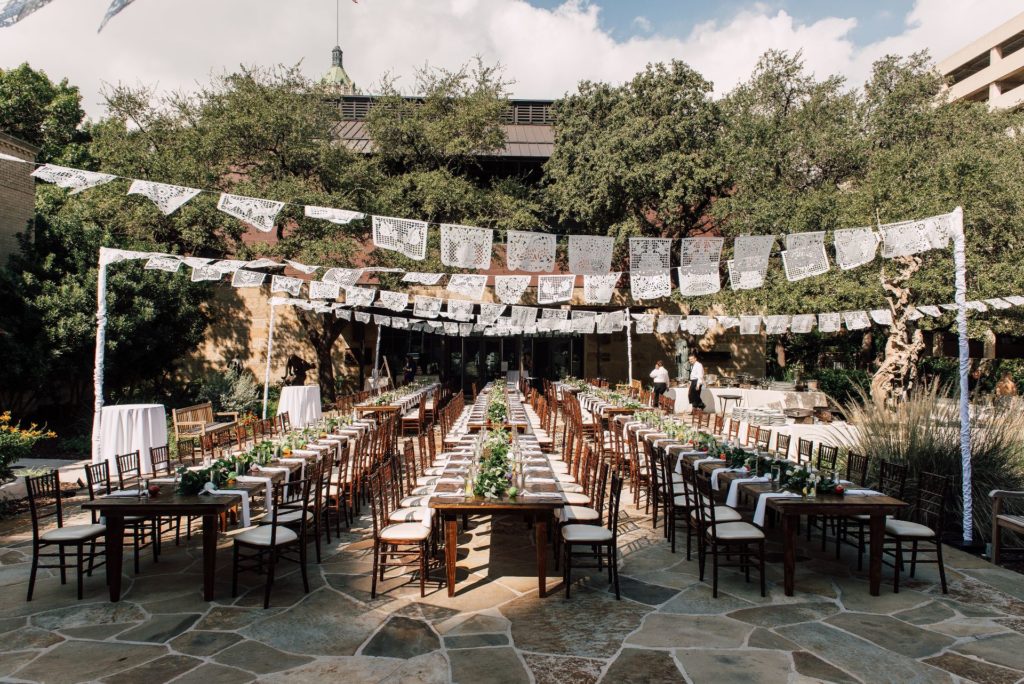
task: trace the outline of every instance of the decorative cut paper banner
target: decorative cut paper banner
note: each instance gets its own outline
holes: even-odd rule
[[[50,3],[53,0],[10,0],[0,10],[0,27],[6,27],[11,26],[34,12]]]
[[[382,291],[378,291],[378,301],[383,307],[396,312],[404,311],[408,303],[409,295],[406,293],[401,293],[390,291]]]
[[[667,272],[671,267],[671,252],[672,238],[644,238],[630,237],[629,241],[631,278],[634,273],[659,275],[663,272]]]
[[[144,268],[148,270],[158,270],[175,273],[179,270],[182,263],[181,259],[171,256],[152,256],[147,262]]]
[[[816,316],[813,314],[801,314],[793,316],[791,324],[791,331],[794,333],[803,334],[810,333],[813,327],[816,323]]]
[[[472,319],[474,302],[468,301],[448,299],[446,306],[446,315],[457,320],[464,321],[468,321]]]
[[[932,317],[938,317],[942,315],[942,312],[938,306],[934,305],[923,305],[915,307],[917,311]]]
[[[739,326],[741,335],[756,335],[760,334],[762,317],[760,316],[740,316]]]
[[[888,309],[875,309],[868,312],[872,320],[879,325],[892,325],[892,312]]]
[[[508,304],[513,304],[518,303],[530,282],[532,276],[495,276],[495,294],[499,301]]]
[[[402,278],[402,282],[425,285],[431,285],[431,286],[439,284],[445,274],[442,273],[407,272]]]
[[[912,255],[933,249],[942,249],[948,247],[952,229],[952,214],[944,214],[923,219],[879,225],[883,240],[882,257],[889,258]]]
[[[357,322],[364,323],[369,323],[371,319],[371,314],[364,312],[355,312],[354,317]]]
[[[531,325],[535,325],[538,313],[538,309],[534,307],[520,306],[512,306],[511,313],[511,325],[525,327]]]
[[[287,292],[296,297],[300,295],[302,283],[301,279],[277,275],[273,275],[271,286],[271,292]]]
[[[493,324],[505,311],[508,305],[494,303],[482,302],[480,305],[480,313],[477,319],[478,322],[484,324]]]
[[[718,293],[721,287],[719,270],[724,238],[718,237],[700,237],[698,238],[683,238],[681,244],[681,265],[678,269],[679,285],[680,293],[684,296],[697,296]]]
[[[630,279],[631,297],[635,300],[646,300],[667,297],[671,295],[671,279],[669,270],[659,273],[630,273]]]
[[[409,328],[409,323],[408,319],[399,317],[392,317],[392,327],[396,329],[400,329],[404,330]]]
[[[588,304],[605,304],[610,302],[615,292],[615,288],[621,276],[621,272],[616,272],[605,275],[584,275],[583,290],[584,302]]]
[[[572,297],[576,276],[571,275],[545,276],[538,276],[537,297],[538,304],[547,304],[570,301]]]
[[[819,313],[817,317],[818,319],[818,326],[819,332],[826,333],[832,333],[839,332],[841,324],[841,317],[839,313]]]
[[[377,293],[376,289],[353,286],[344,287],[346,294],[346,304],[355,307],[368,307],[372,305]]]
[[[849,270],[869,263],[875,259],[879,237],[877,233],[870,228],[863,228],[841,229],[834,231],[833,237],[837,264],[843,270]]]
[[[907,310],[907,320],[912,321],[916,321],[924,317],[921,313],[917,309],[911,308]]]
[[[1016,306],[1020,306],[1024,305],[1024,296],[1016,295],[1010,295],[1002,298]]]
[[[493,230],[475,227],[446,224],[441,224],[441,263],[447,266],[476,269],[490,269],[493,237]]]
[[[989,309],[983,302],[975,300],[970,300],[964,303],[968,309],[980,312],[985,312]]]
[[[842,312],[843,320],[848,330],[855,330],[864,329],[870,327],[870,321],[866,312],[864,311],[850,311],[846,312]]]
[[[665,334],[677,332],[679,331],[680,321],[682,317],[679,315],[662,315],[658,318],[656,330],[659,334]]]
[[[112,0],[106,11],[99,27],[97,33],[101,32],[109,21],[129,5],[133,3],[136,0]]]
[[[738,236],[734,241],[734,258],[727,263],[730,280],[730,286],[733,290],[752,289],[763,286],[766,275],[770,254],[775,240],[775,236]]]
[[[783,266],[788,281],[794,282],[826,273],[830,270],[830,266],[824,244],[825,231],[790,234],[785,236],[785,248],[782,252]]]
[[[338,225],[345,225],[354,220],[359,220],[365,218],[366,214],[358,212],[327,207],[311,206],[307,205],[304,210],[304,215],[309,218],[325,220]]]
[[[740,321],[738,317],[724,315],[720,315],[715,317],[718,324],[725,330],[738,327],[740,325]]]
[[[633,314],[633,318],[636,320],[635,332],[639,334],[650,334],[654,332],[655,318],[657,317],[653,314]]]
[[[624,311],[615,311],[598,315],[596,319],[595,328],[597,333],[602,334],[611,334],[621,329],[627,323]]]
[[[983,301],[987,304],[996,309],[1006,309],[1011,307],[1011,304],[1007,301],[1003,299],[999,298],[983,299]]]
[[[510,230],[507,232],[506,265],[509,270],[533,272],[547,272],[554,270],[557,236],[552,234],[525,232]]]
[[[336,299],[340,294],[340,285],[336,282],[329,282],[313,280],[309,282],[308,290],[310,299]],[[346,303],[349,299],[346,294]]]
[[[948,303],[939,305],[944,310],[953,312],[957,311],[958,307],[955,303]]]
[[[765,318],[765,332],[769,335],[781,335],[786,333],[790,324],[790,315],[770,315]]]
[[[388,326],[390,327],[392,320],[390,316],[379,314],[374,314],[373,317],[374,323],[379,326]]]
[[[565,309],[555,308],[547,308],[541,310],[541,314],[540,316],[541,320],[552,320],[556,319],[560,320],[564,320],[568,319],[569,311]]]
[[[327,282],[336,282],[341,286],[346,288],[354,286],[359,280],[363,273],[363,269],[331,268],[324,273],[321,279]]]
[[[231,285],[236,288],[250,288],[262,286],[267,274],[261,272],[257,272],[240,269],[234,272]]]
[[[450,292],[468,297],[474,300],[478,300],[482,298],[487,282],[488,276],[484,275],[462,274],[451,274],[446,289]]]
[[[46,164],[33,171],[30,175],[41,180],[55,184],[71,191],[70,194],[77,194],[87,189],[105,184],[115,180],[117,176],[107,174],[76,169],[50,164]]]
[[[575,318],[570,321],[572,332],[582,334],[593,334],[596,323],[596,312],[594,317],[582,318]]]
[[[684,324],[688,332],[693,335],[704,335],[707,331],[709,327],[709,317],[702,315],[690,315],[685,319]]]
[[[440,312],[443,300],[439,298],[419,295],[413,297],[414,305],[414,314],[416,317],[433,319],[438,317]]]
[[[459,336],[463,337],[467,337],[471,335],[474,327],[472,323],[459,323],[458,328],[459,332]]]
[[[443,324],[443,328],[446,335],[451,336],[457,336],[459,333],[459,327],[458,323],[452,323],[446,322]]]
[[[592,275],[602,275],[610,272],[612,255],[615,241],[614,237],[598,236],[588,236],[570,235],[568,245],[568,258],[569,270],[575,274]]]
[[[375,246],[385,249],[398,252],[413,260],[423,260],[426,255],[428,223],[421,221],[373,215],[372,224],[372,233]]]
[[[127,194],[140,194],[150,199],[164,215],[170,215],[201,192],[201,190],[181,186],[164,184],[141,180],[133,180]]]
[[[335,309],[335,316],[340,319],[348,321],[352,321],[352,311],[347,309]]]
[[[285,260],[285,263],[295,270],[308,275],[315,273],[320,267],[303,264],[303,263],[291,260]]]
[[[242,196],[226,193],[222,193],[217,205],[217,209],[244,222],[262,232],[270,232],[274,229],[276,217],[283,207],[285,203],[265,199]]]
[[[182,262],[191,268],[197,268],[209,265],[212,261],[212,259],[203,258],[186,256],[187,257],[181,257]]]
[[[225,260],[220,260],[212,264],[212,267],[217,269],[224,274],[233,273],[245,266],[247,262],[242,260],[223,259]]]
[[[192,282],[208,281],[217,281],[221,279],[223,272],[213,266],[201,265],[192,268],[191,279]]]
[[[271,259],[265,258],[258,259],[246,262],[244,267],[248,269],[269,268],[282,266],[281,264]]]

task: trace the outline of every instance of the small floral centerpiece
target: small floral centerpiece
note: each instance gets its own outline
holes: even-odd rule
[[[824,476],[818,471],[810,466],[805,465],[794,469],[789,472],[783,484],[784,489],[807,496],[828,495],[844,495],[844,488],[832,475]]]

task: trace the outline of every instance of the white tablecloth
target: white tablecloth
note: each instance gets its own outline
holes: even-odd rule
[[[827,406],[827,396],[821,392],[803,392],[757,389],[749,389],[718,387],[710,388],[706,386],[702,388],[701,396],[708,410],[717,413],[723,413],[723,396],[741,396],[739,404],[733,400],[728,401],[728,410],[738,405],[748,408],[758,408],[773,404],[779,404],[784,408],[803,408],[812,409],[818,406]],[[673,388],[666,391],[666,396],[674,399],[676,413],[689,412],[688,388]]]
[[[116,456],[139,450],[141,472],[149,475],[152,471],[150,455],[150,448],[168,445],[167,434],[166,413],[163,405],[155,404],[104,405],[101,417],[101,436],[100,463],[104,460],[109,463],[111,477],[116,479],[117,471]]]
[[[277,412],[278,416],[288,411],[290,425],[297,427],[302,427],[318,422],[322,417],[320,387],[316,385],[305,385],[303,386],[286,386],[282,390]]]

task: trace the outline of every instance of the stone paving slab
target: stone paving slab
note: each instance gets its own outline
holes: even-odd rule
[[[620,531],[621,601],[616,601],[603,571],[575,571],[569,600],[550,559],[547,598],[537,597],[532,533],[517,517],[477,518],[460,537],[457,595],[449,599],[435,566],[422,599],[416,577],[390,572],[370,598],[371,545],[363,538],[371,525],[365,514],[341,538],[324,545],[323,563],[309,565],[311,592],[305,595],[294,567],[283,566],[273,589],[270,610],[262,610],[262,577],[244,573],[237,598],[230,593],[230,537],[220,540],[216,601],[204,602],[201,593],[201,538],[166,544],[159,564],[146,555],[139,576],[126,563],[124,601],[109,604],[101,572],[86,580],[86,599],[76,601],[73,584],[62,586],[52,573],[40,574],[35,601],[24,602],[29,562],[25,521],[0,522],[0,680],[40,682],[185,683],[284,682],[518,682],[591,684],[599,682],[951,682],[970,681],[1000,684],[1024,681],[1024,585],[1021,576],[954,549],[947,550],[951,592],[943,596],[931,570],[891,593],[891,568],[884,569],[882,596],[870,597],[865,573],[856,571],[856,555],[845,549],[837,562],[832,548],[822,554],[818,540],[800,548],[795,597],[783,596],[779,560],[769,561],[767,597],[732,568],[721,571],[719,599],[711,596],[710,577],[699,581],[696,555],[687,562],[684,544],[675,555],[645,514],[625,504]],[[777,531],[769,530],[771,554],[778,556]]]

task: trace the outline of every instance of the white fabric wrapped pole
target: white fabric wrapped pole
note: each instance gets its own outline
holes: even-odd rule
[[[268,336],[264,383],[262,407],[262,417],[265,421],[267,417],[267,409],[269,390],[274,329],[275,319],[275,309],[278,298],[271,298],[268,331]]]
[[[379,360],[381,336],[381,328],[378,324],[377,329],[377,336],[375,345],[374,362],[374,366],[372,374],[373,384],[372,390],[377,393],[378,389],[379,369]]]
[[[632,385],[633,379],[633,365],[632,342],[632,333],[633,323],[630,314],[630,310],[628,307],[625,309],[626,317],[627,349],[628,367],[628,380],[631,386]]]
[[[965,237],[963,229],[963,207],[957,207],[952,214],[952,236],[954,250],[956,315],[958,331],[959,351],[960,409],[960,441],[962,465],[963,526],[963,542],[967,546],[973,542],[973,506],[971,448],[969,390],[969,377],[970,363],[967,326]]]
[[[106,274],[107,262],[105,255],[106,248],[100,248],[97,283],[96,344],[94,362],[94,415],[92,439],[92,463],[98,463],[102,461],[101,448],[101,422],[103,403],[103,388],[105,345],[107,314],[106,298],[107,282]]]

